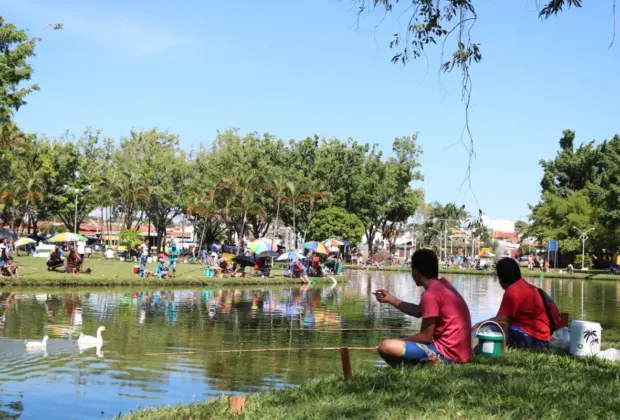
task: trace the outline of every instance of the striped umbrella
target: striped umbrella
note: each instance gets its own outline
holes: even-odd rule
[[[311,250],[319,254],[328,254],[330,251],[323,243],[314,241],[310,241],[312,242],[308,242],[304,243],[304,247],[307,249]]]
[[[260,254],[267,251],[271,251],[273,252],[277,251],[277,246],[272,241],[265,238],[260,238],[250,243],[249,246],[250,250],[255,254]]]
[[[28,238],[20,238],[14,242],[14,245],[18,247],[23,246],[29,244],[31,244],[37,242],[32,239]]]
[[[342,246],[345,245],[342,241],[334,239],[328,239],[322,242],[327,247],[329,248]]]
[[[79,234],[75,234],[70,232],[64,232],[66,233],[61,233],[56,235],[49,240],[49,241],[54,243],[71,242],[86,241],[89,239]]]

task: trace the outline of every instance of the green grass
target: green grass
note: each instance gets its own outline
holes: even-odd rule
[[[107,261],[101,258],[87,258],[84,264],[84,268],[92,268],[92,274],[82,274],[75,276],[61,272],[47,271],[45,258],[29,257],[16,257],[16,261],[20,268],[20,278],[0,277],[0,285],[5,286],[145,286],[159,285],[172,286],[177,285],[181,286],[242,285],[262,285],[299,284],[299,280],[282,276],[282,270],[272,270],[272,277],[268,278],[253,277],[253,269],[247,268],[248,278],[206,278],[203,273],[203,267],[199,264],[178,264],[176,278],[159,280],[155,277],[143,278],[133,273],[133,268],[137,263],[114,261]],[[326,278],[310,279],[315,282],[331,283],[332,279]],[[156,263],[147,265],[150,271],[155,271]],[[346,276],[335,276],[337,281],[346,281]]]
[[[340,419],[351,418],[374,419],[401,419],[406,418],[453,419],[457,418],[496,419],[512,418],[561,419],[609,418],[620,412],[620,363],[602,361],[592,358],[577,358],[548,351],[540,352],[507,350],[499,359],[476,357],[470,364],[430,367],[410,367],[402,369],[372,369],[355,373],[351,381],[345,381],[337,374],[306,383],[298,387],[250,395],[240,419]],[[237,418],[228,412],[228,397],[221,397],[213,401],[184,406],[150,409],[126,414],[123,419],[128,420]],[[620,341],[620,330],[606,329],[603,336],[605,346]]]
[[[545,278],[577,279],[594,280],[620,281],[620,275],[615,275],[609,274],[609,271],[593,270],[586,272],[575,271],[573,274],[561,273],[557,270],[552,270],[548,273],[542,273],[538,270],[531,272],[522,266],[521,271],[524,278],[538,278],[543,274]],[[470,269],[448,268],[440,268],[440,273],[449,274],[457,274],[478,275],[487,276],[495,274],[493,270],[478,270]],[[391,271],[396,272],[400,270],[407,271],[409,267],[389,266],[383,266],[379,268],[370,268],[369,271]],[[364,266],[348,264],[344,266],[345,269],[364,270]]]

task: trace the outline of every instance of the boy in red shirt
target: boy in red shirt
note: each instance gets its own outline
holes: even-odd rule
[[[517,262],[510,258],[504,258],[497,263],[496,269],[500,284],[505,291],[497,316],[490,321],[509,323],[507,334],[507,345],[516,348],[546,348],[551,337],[550,322],[543,301],[537,288],[525,281],[521,276],[520,268]],[[478,323],[472,328],[476,329],[482,323]]]
[[[405,302],[391,295],[385,290],[376,290],[375,295],[379,302],[390,304],[404,313],[422,319],[421,331],[413,336],[384,340],[377,348],[380,355],[387,363],[394,367],[402,363],[422,362],[431,357],[435,357],[447,363],[465,363],[471,359],[471,337],[470,328],[471,320],[469,310],[463,298],[453,286],[444,278],[438,279],[438,262],[436,254],[431,250],[423,249],[415,252],[411,258],[412,275],[416,285],[425,288],[419,305]]]

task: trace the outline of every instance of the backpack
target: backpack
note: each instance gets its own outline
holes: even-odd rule
[[[560,313],[559,309],[551,297],[541,288],[537,288],[538,291],[542,299],[549,322],[550,329],[552,334],[557,330],[565,326]]]

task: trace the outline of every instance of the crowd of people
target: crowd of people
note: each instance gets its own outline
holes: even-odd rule
[[[396,366],[406,363],[422,362],[432,357],[447,363],[466,363],[472,358],[472,331],[476,330],[481,323],[472,326],[469,309],[464,299],[448,280],[439,277],[439,262],[433,250],[423,249],[415,252],[411,258],[412,275],[416,285],[425,289],[419,304],[408,303],[392,295],[386,290],[380,289],[374,292],[378,302],[391,305],[407,315],[423,319],[420,332],[411,336],[384,340],[377,348],[380,355],[390,366]],[[552,323],[548,316],[549,304],[544,302],[541,291],[523,279],[518,262],[511,258],[503,258],[495,266],[500,285],[505,291],[497,315],[489,320],[509,325],[505,334],[508,347],[521,348],[546,348],[552,335],[551,327]]]

